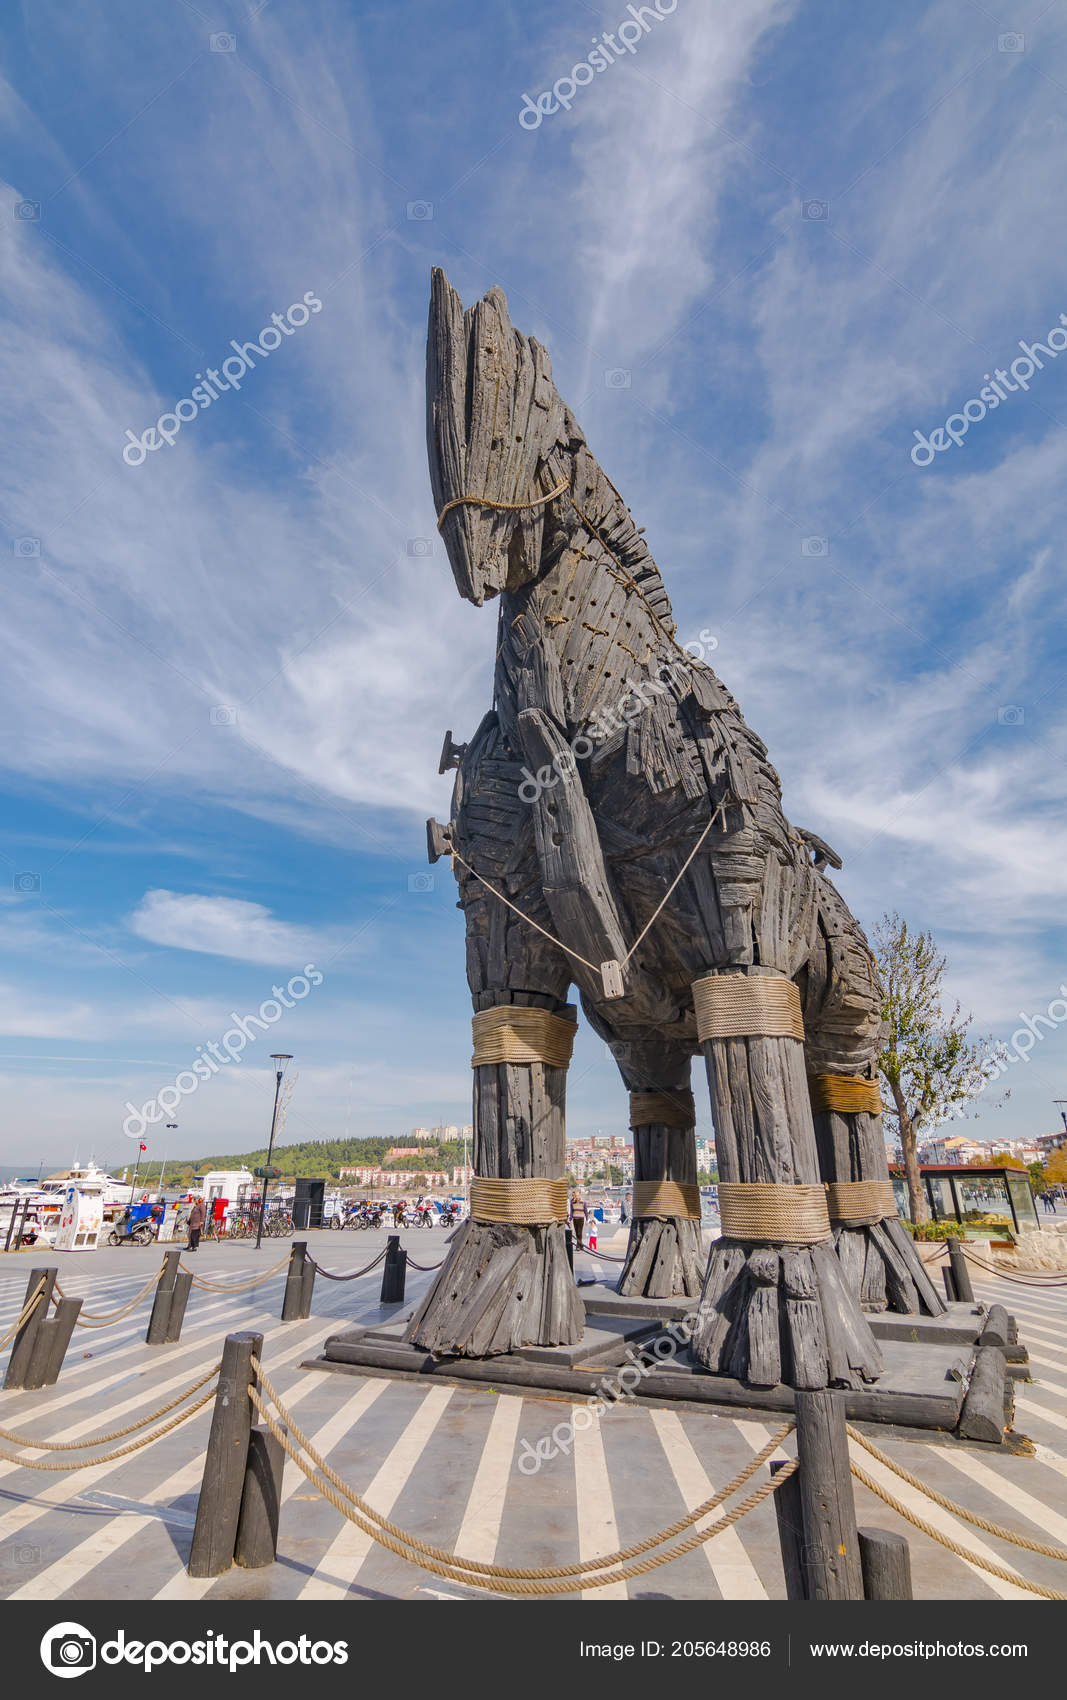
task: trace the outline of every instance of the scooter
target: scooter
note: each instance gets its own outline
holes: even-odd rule
[[[146,1245],[150,1243],[156,1238],[157,1226],[152,1214],[152,1205],[147,1203],[126,1205],[122,1215],[112,1229],[108,1237],[108,1244],[115,1247],[124,1244]]]

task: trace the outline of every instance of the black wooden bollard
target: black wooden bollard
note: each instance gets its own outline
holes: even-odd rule
[[[572,1274],[573,1274],[573,1267],[574,1237],[572,1229],[568,1226],[565,1230],[565,1244],[568,1263]]]
[[[146,1344],[161,1344],[179,1336],[170,1334],[170,1323],[175,1292],[182,1273],[179,1269],[181,1250],[178,1246],[164,1252],[164,1265],[157,1280],[152,1309],[146,1333]]]
[[[246,1390],[255,1381],[250,1360],[261,1355],[264,1337],[260,1333],[242,1332],[226,1336],[220,1370],[187,1572],[193,1577],[206,1578],[224,1574],[233,1563],[242,1506],[255,1410]]]
[[[42,1279],[44,1286],[39,1300],[15,1337],[11,1351],[3,1385],[5,1389],[20,1389],[27,1385],[25,1378],[34,1355],[40,1329],[47,1319],[57,1272],[56,1267],[46,1268],[41,1267],[30,1270],[24,1304],[28,1303]]]
[[[787,1598],[791,1600],[804,1600],[808,1598],[804,1553],[803,1515],[800,1496],[799,1473],[795,1472],[775,1491],[774,1498]],[[778,1474],[787,1464],[782,1460],[769,1465],[772,1476]]]
[[[974,1303],[974,1295],[966,1259],[958,1239],[949,1239],[947,1242],[949,1259],[958,1297],[963,1302]]]
[[[407,1252],[401,1247],[399,1235],[390,1235],[388,1239],[380,1297],[381,1304],[404,1302],[405,1294]]]
[[[315,1275],[315,1262],[307,1256],[307,1241],[294,1241],[291,1249],[290,1260],[283,1297],[281,1320],[287,1321],[307,1319],[310,1315]]]
[[[34,1349],[24,1376],[23,1388],[36,1389],[55,1384],[83,1303],[82,1298],[65,1298],[58,1301],[54,1317],[42,1321],[38,1329]]]
[[[263,1427],[254,1427],[251,1431],[234,1552],[234,1563],[243,1568],[260,1568],[271,1564],[276,1560],[280,1515],[282,1478],[285,1456],[281,1443]]]
[[[869,1600],[912,1600],[913,1596],[909,1542],[902,1535],[879,1528],[866,1528],[858,1531],[862,1572],[865,1598]]]
[[[941,1271],[947,1299],[949,1303],[957,1303],[959,1296],[957,1290],[954,1272],[950,1265],[943,1265]]]
[[[847,1438],[844,1396],[837,1391],[797,1391],[795,1395],[799,1492],[803,1531],[803,1557],[807,1596],[811,1600],[854,1600],[864,1598],[858,1535]]]

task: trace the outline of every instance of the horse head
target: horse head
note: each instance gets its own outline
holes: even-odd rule
[[[555,388],[548,351],[512,326],[504,293],[496,286],[468,312],[442,270],[433,269],[427,347],[427,433],[431,481],[442,534],[460,594],[477,605],[505,590],[513,591],[538,576],[549,493],[569,479],[572,452],[581,435]]]

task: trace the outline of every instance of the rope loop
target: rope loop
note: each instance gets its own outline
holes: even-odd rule
[[[541,1595],[562,1594],[629,1580],[694,1550],[734,1523],[769,1496],[798,1468],[795,1459],[718,1522],[666,1551],[642,1560],[640,1556],[693,1526],[744,1486],[796,1426],[791,1422],[782,1428],[732,1482],[684,1517],[644,1541],[605,1556],[558,1567],[524,1569],[492,1565],[470,1560],[432,1545],[407,1532],[374,1509],[332,1469],[307,1438],[280,1401],[258,1359],[253,1357],[250,1365],[261,1386],[248,1385],[249,1398],[286,1453],[320,1494],[366,1535],[414,1565],[462,1584],[504,1594]],[[620,1570],[608,1568],[632,1558],[641,1560]],[[276,1410],[280,1422],[273,1417],[259,1390]]]

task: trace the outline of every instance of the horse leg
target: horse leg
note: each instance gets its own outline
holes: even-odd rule
[[[633,1039],[623,1032],[609,1041],[630,1096],[631,1125],[634,1143],[634,1205],[624,1268],[616,1289],[621,1295],[659,1297],[698,1296],[703,1278],[704,1258],[701,1244],[693,1095],[690,1087],[691,1049],[676,1045],[650,1030]],[[689,1189],[690,1215],[671,1210],[671,1200],[655,1200],[648,1187],[657,1182],[674,1182]],[[604,1024],[590,1017],[599,1031]]]
[[[833,886],[824,877],[818,882],[819,935],[804,981],[805,1050],[821,1175],[831,1186],[829,1196],[837,1254],[848,1285],[866,1310],[941,1315],[948,1309],[929,1278],[916,1245],[900,1221],[892,1194],[882,1123],[876,1061],[883,1042],[882,994],[877,968],[861,928]],[[852,1191],[848,1183],[878,1183],[876,1190]]]
[[[701,1039],[711,1095],[724,1232],[712,1245],[691,1341],[694,1357],[708,1369],[763,1387],[783,1382],[799,1389],[819,1389],[831,1385],[858,1386],[882,1373],[880,1352],[855,1296],[846,1285],[829,1236],[801,1043],[798,1037],[745,1034]],[[781,970],[747,962],[722,967],[701,978],[705,983],[722,975],[789,980]],[[751,1198],[761,1199],[765,1221],[753,1220],[731,1230],[729,1196],[746,1207]],[[730,1183],[769,1183],[777,1190],[772,1195],[726,1194]],[[787,1214],[795,1200],[805,1204],[808,1221],[793,1221]]]
[[[474,1208],[471,1217],[453,1237],[449,1257],[409,1327],[406,1339],[436,1354],[482,1357],[513,1351],[526,1344],[576,1344],[584,1330],[584,1309],[574,1284],[566,1247],[565,1219],[540,1224],[482,1219]],[[565,1171],[565,1067],[534,1060],[480,1063],[473,1070],[474,1174],[485,1179],[563,1178]],[[502,1006],[542,1009],[573,1024],[577,1012],[564,1002],[569,976],[563,955],[469,878],[460,885],[468,932],[468,973],[475,1013]],[[527,912],[542,920],[535,892],[529,887],[515,898]]]

